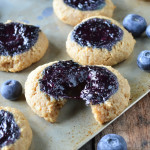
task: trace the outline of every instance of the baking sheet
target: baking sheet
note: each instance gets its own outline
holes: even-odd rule
[[[64,107],[61,111],[59,118],[57,123],[52,124],[39,117],[33,113],[26,103],[24,95],[17,101],[13,102],[6,100],[0,96],[0,105],[5,106],[9,106],[17,108],[23,112],[30,123],[31,127],[33,131],[33,140],[31,145],[30,150],[70,150],[79,148],[114,121],[115,119],[108,123],[102,126],[97,123],[93,117],[90,107],[85,106],[84,102],[76,101],[69,101]],[[0,72],[0,84],[6,80],[11,79],[15,79],[20,81],[23,86],[29,73],[38,66],[52,61],[59,60],[63,60],[70,59],[65,50],[65,44],[68,34],[72,27],[64,24],[57,19],[53,12],[52,5],[52,0],[0,0],[0,21],[5,22],[9,19],[16,21],[24,22],[40,26],[47,36],[50,42],[50,45],[44,57],[38,62],[34,64],[30,67],[18,73],[12,73]],[[150,74],[140,70],[136,64],[136,58],[140,51],[146,49],[150,49],[150,40],[144,34],[141,38],[137,39],[137,41],[134,52],[132,54],[129,59],[114,67],[119,70],[125,78],[127,78],[131,87],[131,102],[129,106],[125,111],[127,110],[138,101],[145,95],[150,91]],[[150,17],[149,19],[150,9],[150,2],[139,0],[112,0],[117,7],[114,14],[114,18],[122,23],[122,20],[127,14],[132,13],[137,13],[145,17],[148,23],[150,23]]]

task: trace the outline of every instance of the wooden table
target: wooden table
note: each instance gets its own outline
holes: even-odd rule
[[[101,137],[107,134],[113,133],[118,134],[124,137],[126,141],[128,146],[128,150],[150,150],[150,93],[147,95],[137,103],[125,113],[114,122],[105,129],[94,138],[81,148],[80,150],[97,150],[97,144]]]

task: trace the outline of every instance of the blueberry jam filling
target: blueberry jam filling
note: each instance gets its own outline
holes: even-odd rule
[[[87,102],[85,103],[87,104],[91,104],[89,103],[96,104],[102,103],[109,99],[109,97],[115,93],[118,89],[119,86],[117,78],[114,74],[107,69],[103,67],[93,66],[89,66],[88,69],[88,76],[85,87],[84,88],[81,92],[81,93],[80,97]]]
[[[89,11],[101,9],[105,6],[105,0],[64,0],[64,3],[70,6],[70,7],[84,11]]]
[[[7,56],[14,56],[14,55],[22,53],[29,50],[33,45],[37,42],[40,29],[37,27],[31,25],[27,25],[19,23],[12,22],[7,24],[0,23],[0,55]]]
[[[82,67],[78,64],[71,61],[59,61],[59,62],[48,67],[43,71],[43,75],[42,79],[39,80],[40,84],[40,89],[49,95],[51,95],[57,99],[61,98],[59,97],[68,98],[80,98],[80,93],[83,88],[84,88],[85,82],[85,78],[87,78],[87,69]]]
[[[103,67],[93,66],[82,66],[70,60],[71,61],[60,61],[48,67],[43,71],[42,77],[43,78],[39,79],[40,90],[47,94],[48,96],[52,96],[57,100],[62,99],[60,98],[72,99],[70,98],[77,99],[82,99],[86,101],[86,105],[90,103],[94,105],[97,104],[102,103],[109,99],[109,97],[115,93],[118,89],[119,86],[117,78],[114,74],[107,69]]]
[[[0,110],[0,148],[1,148],[10,144],[13,144],[18,138],[19,140],[20,134],[20,130],[14,119],[13,114],[9,112],[4,110]]]
[[[116,25],[111,23],[111,21],[109,20],[97,18],[92,18],[94,19],[90,19],[78,25],[73,31],[71,37],[73,40],[83,47],[85,46],[95,48],[105,48],[110,51],[112,50],[112,46],[114,46],[118,41],[122,40],[123,34],[123,30]]]

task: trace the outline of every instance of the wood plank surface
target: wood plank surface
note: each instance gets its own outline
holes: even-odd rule
[[[81,148],[80,150],[96,150],[97,148],[97,144],[101,137],[107,134],[113,133],[118,134],[124,137],[126,141],[128,146],[128,150],[150,150],[150,93],[149,93],[142,99],[131,108],[114,122],[105,129],[94,138]]]

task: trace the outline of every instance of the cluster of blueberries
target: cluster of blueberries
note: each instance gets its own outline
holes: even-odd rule
[[[150,38],[150,24],[148,27],[146,20],[142,17],[138,15],[134,14],[130,14],[126,16],[123,21],[123,25],[134,37],[138,37],[145,31],[146,31],[146,35]],[[107,134],[100,140],[97,146],[97,150],[127,150],[127,145],[124,139],[124,138],[119,135],[115,134]],[[5,82],[4,82],[1,87],[0,90],[1,95],[5,98],[9,100],[16,100],[22,93],[22,86],[19,81],[13,80],[9,80]],[[137,62],[138,66],[143,70],[150,72],[150,50],[144,50],[138,55]]]
[[[135,37],[139,37],[143,34],[142,33],[146,31],[146,35],[147,35],[149,39],[150,37],[150,24],[148,27],[147,24],[146,20],[143,17],[136,14],[130,14],[126,16],[123,21],[123,26]],[[137,60],[137,64],[139,67],[139,68],[148,72],[150,72],[150,50],[143,50],[138,56]]]

